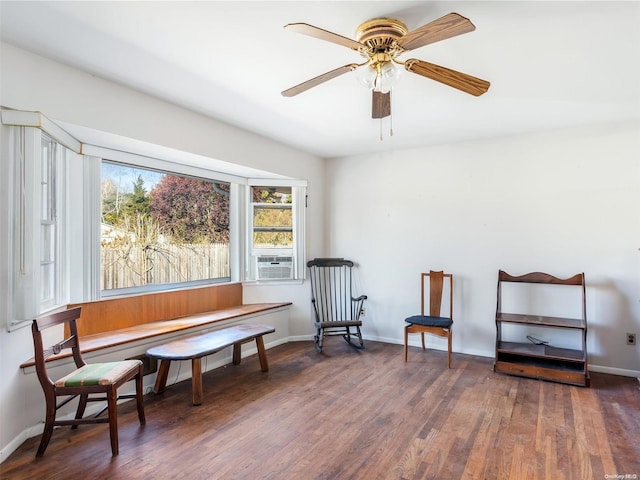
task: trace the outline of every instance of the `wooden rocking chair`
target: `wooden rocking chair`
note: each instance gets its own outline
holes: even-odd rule
[[[363,305],[367,295],[353,296],[352,275],[353,262],[342,258],[316,258],[307,263],[310,272],[311,284],[311,300],[314,308],[316,332],[314,339],[316,350],[322,352],[324,336],[340,335],[352,346],[360,349],[364,348],[361,330],[362,322],[360,318],[363,312]],[[352,342],[352,337],[357,337],[357,343]]]

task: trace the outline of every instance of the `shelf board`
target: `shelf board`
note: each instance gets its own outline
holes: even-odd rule
[[[526,370],[537,369],[539,374],[540,369],[544,369],[549,377],[554,371],[562,372],[566,372],[574,374],[583,374],[585,370],[584,365],[570,362],[562,362],[562,364],[555,364],[551,365],[545,362],[540,357],[522,357],[527,359],[527,361],[514,361],[510,359],[503,360],[499,360],[495,363],[500,373],[507,373],[506,370],[516,371],[516,373],[522,373],[522,370]]]
[[[496,315],[496,321],[498,322],[524,324],[536,326],[558,327],[565,328],[582,329],[583,331],[586,327],[586,322],[582,319],[545,316],[540,316],[499,312]]]
[[[518,355],[529,357],[536,357],[580,363],[587,361],[585,352],[578,350],[553,347],[546,345],[540,345],[524,343],[509,342],[499,341],[497,347],[497,354],[502,353]]]
[[[585,365],[575,364],[568,362],[555,366],[543,361],[539,358],[530,358],[531,361],[523,362],[518,362],[497,360],[494,365],[494,372],[558,382],[580,386],[588,387],[590,383],[590,377]]]

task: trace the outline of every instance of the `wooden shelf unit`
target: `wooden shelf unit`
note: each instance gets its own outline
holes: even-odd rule
[[[586,309],[586,297],[584,273],[577,274],[567,279],[561,279],[542,272],[535,272],[519,276],[513,276],[501,270],[498,277],[496,317],[496,346],[494,368],[495,372],[553,381],[588,387],[590,381],[587,358],[586,338],[587,332]],[[581,288],[582,308],[582,318],[568,318],[502,312],[502,284],[506,282],[573,286]],[[556,348],[550,345],[502,341],[502,327],[503,323],[577,331],[581,337],[581,349]]]

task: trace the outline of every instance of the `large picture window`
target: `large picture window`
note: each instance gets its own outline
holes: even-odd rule
[[[189,284],[228,280],[230,276],[229,249],[229,225],[230,187],[228,183],[103,161],[101,171],[101,289],[104,294],[120,294],[130,290],[162,288]]]

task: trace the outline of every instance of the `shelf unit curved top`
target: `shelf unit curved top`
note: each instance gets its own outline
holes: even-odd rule
[[[584,277],[584,273],[579,273],[571,277],[564,279],[559,278],[549,274],[541,272],[533,272],[518,276],[512,275],[502,270],[499,270],[499,276],[498,280],[501,282],[515,282],[528,283],[551,284],[583,286],[585,282]]]

